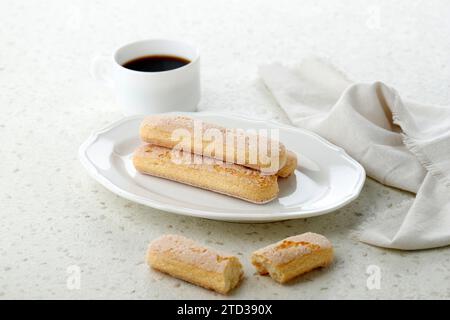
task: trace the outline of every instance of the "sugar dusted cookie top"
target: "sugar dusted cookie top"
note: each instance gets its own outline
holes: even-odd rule
[[[281,265],[289,262],[302,255],[306,255],[318,250],[332,248],[331,242],[324,236],[314,233],[310,232],[290,237],[276,243],[263,248],[254,252],[255,255],[263,255],[272,263],[276,265]]]
[[[190,264],[198,266],[212,272],[223,272],[229,261],[237,258],[227,254],[220,253],[210,248],[198,245],[195,241],[179,235],[170,235],[164,235],[152,241],[149,247],[149,254],[169,254],[182,260]]]

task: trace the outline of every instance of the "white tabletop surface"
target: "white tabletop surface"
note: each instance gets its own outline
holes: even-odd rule
[[[88,71],[91,59],[99,53],[111,53],[115,47],[134,40],[156,37],[182,38],[198,44],[201,48],[203,96],[198,109],[246,113],[255,118],[275,118],[286,122],[285,117],[265,90],[257,75],[257,65],[278,60],[292,66],[308,55],[317,54],[323,56],[358,80],[367,81],[382,80],[396,87],[404,97],[439,104],[450,104],[450,2],[446,0],[348,1],[311,0],[297,1],[173,1],[20,1],[0,2],[0,269],[0,298],[119,298],[142,299],[180,298],[216,299],[222,296],[150,270],[143,261],[148,242],[163,233],[177,233],[239,256],[244,264],[246,279],[230,298],[266,298],[289,299],[328,298],[450,298],[450,252],[447,248],[417,252],[402,252],[371,247],[357,241],[358,230],[376,213],[412,198],[409,194],[384,187],[369,178],[359,199],[334,213],[310,219],[264,224],[234,224],[180,216],[156,210],[127,201],[111,193],[90,178],[77,160],[77,148],[93,130],[121,118],[113,93],[91,79]],[[308,231],[318,232],[327,236],[335,244],[336,260],[330,268],[308,274],[288,285],[275,284],[270,278],[257,276],[248,261],[249,254],[255,249],[283,238]],[[379,289],[367,286],[368,266],[379,268],[381,277]],[[80,271],[80,282],[74,277]]]

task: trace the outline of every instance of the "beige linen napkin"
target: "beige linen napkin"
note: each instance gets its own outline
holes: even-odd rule
[[[268,88],[294,125],[313,131],[339,146],[364,166],[367,175],[386,185],[409,191],[416,194],[415,201],[405,207],[382,213],[362,232],[361,241],[378,246],[408,250],[424,249],[450,245],[450,107],[426,105],[403,101],[395,90],[381,82],[369,84],[352,82],[332,66],[318,59],[306,59],[297,69],[289,69],[278,64],[261,66],[259,70],[260,75]]]

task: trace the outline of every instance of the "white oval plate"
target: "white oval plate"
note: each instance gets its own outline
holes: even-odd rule
[[[234,116],[202,112],[198,113],[178,113],[230,127],[252,129],[278,128],[280,132],[280,141],[289,149],[298,155],[299,165],[294,175],[285,179],[279,178],[280,193],[278,198],[271,202],[263,205],[257,205],[223,195],[175,182],[138,173],[132,165],[131,156],[136,147],[142,144],[139,137],[139,126],[144,116],[137,116],[125,118],[91,135],[86,142],[80,146],[79,155],[81,162],[93,178],[111,191],[129,200],[158,209],[180,214],[217,220],[243,222],[265,222],[310,217],[327,213],[346,205],[358,196],[365,180],[365,172],[362,166],[345,153],[344,150],[330,143],[314,133],[275,122],[259,121]]]

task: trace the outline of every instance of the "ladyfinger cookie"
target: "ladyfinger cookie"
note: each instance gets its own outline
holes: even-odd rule
[[[260,172],[243,166],[228,163],[178,150],[174,150],[163,147],[152,145],[145,145],[138,148],[135,152],[133,158],[133,163],[137,171],[142,173],[164,178],[238,198],[254,203],[259,204],[267,203],[277,197],[279,189],[276,175],[264,175]]]
[[[285,165],[287,158],[287,152],[285,146],[279,142],[258,134],[248,135],[235,129],[229,129],[216,125],[184,116],[166,115],[152,115],[145,118],[140,127],[140,136],[143,141],[152,144],[168,148],[175,148],[224,161],[238,164],[264,172],[264,174],[275,174]],[[259,150],[260,146],[264,146],[264,149]]]
[[[177,235],[165,235],[151,242],[148,249],[147,256],[147,262],[149,266],[172,276],[214,291],[224,294],[226,294],[238,285],[243,276],[243,271],[241,263],[237,257],[220,253],[212,249],[198,245],[193,240]]]
[[[287,178],[288,177],[295,172],[295,170],[297,167],[298,163],[296,154],[293,152],[288,150],[287,153],[287,160],[285,166],[280,169],[277,174],[279,176],[283,178]]]
[[[333,257],[333,250],[331,242],[323,236],[318,234],[308,232],[303,234],[287,238],[279,242],[258,250],[253,253],[251,259],[252,263],[260,274],[269,274],[276,282],[284,283],[302,274],[319,267],[323,267],[331,264]]]

